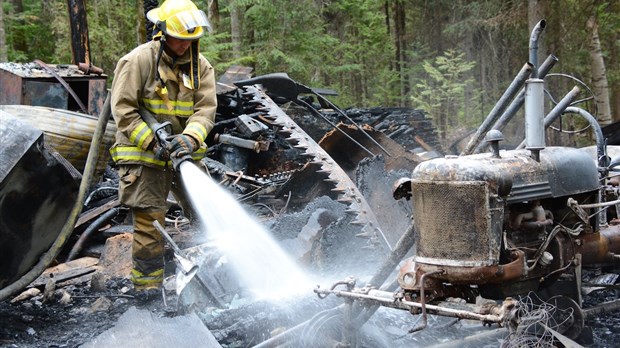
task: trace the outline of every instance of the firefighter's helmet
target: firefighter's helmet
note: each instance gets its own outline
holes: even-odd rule
[[[204,35],[206,31],[211,31],[211,26],[204,11],[198,9],[196,5],[191,0],[165,0],[160,7],[148,11],[147,17],[155,26],[155,31],[183,40],[194,40],[198,39]]]

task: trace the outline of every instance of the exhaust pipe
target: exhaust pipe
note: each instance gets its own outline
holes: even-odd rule
[[[533,66],[531,76],[531,78],[538,78],[538,40],[542,31],[546,25],[546,20],[541,20],[535,25],[533,29],[530,37],[529,52],[529,58],[530,62]]]
[[[544,125],[545,129],[549,127],[558,117],[562,115],[575,99],[581,90],[575,86],[570,92],[565,95],[551,111],[545,116],[544,121]],[[524,139],[515,149],[522,149],[526,147],[526,143]]]
[[[526,86],[525,97],[525,118],[526,148],[531,151],[533,157],[536,161],[540,161],[540,151],[545,148],[544,108],[544,81],[538,77],[538,41],[540,34],[546,25],[546,21],[542,20],[537,23],[532,32],[530,38],[529,56],[532,67],[532,71],[529,79],[525,82]]]

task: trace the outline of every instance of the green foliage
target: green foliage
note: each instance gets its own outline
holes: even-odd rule
[[[23,12],[16,13],[11,3],[5,2],[8,13],[14,13],[11,16],[4,15],[5,25],[5,31],[7,36],[8,56],[9,61],[22,62],[29,62],[35,59],[40,59],[47,62],[56,62],[52,59],[49,59],[53,54],[55,50],[55,32],[53,26],[53,22],[50,21],[50,12],[49,10],[52,6],[46,2],[36,1],[23,1]]]
[[[200,48],[201,52],[209,61],[214,67],[216,72],[224,72],[231,66],[235,65],[246,66],[252,66],[254,63],[254,57],[250,56],[244,56],[234,59],[227,59],[225,55],[232,50],[232,44],[229,39],[231,34],[224,32],[222,33],[216,33],[203,37],[200,41]]]
[[[91,61],[95,65],[99,66],[108,74],[112,74],[119,58],[142,42],[138,42],[140,26],[138,10],[140,1],[114,0],[90,0],[87,5]],[[109,84],[113,79],[109,79]]]
[[[307,82],[312,80],[312,76],[316,73],[315,69],[321,65],[320,56],[332,45],[337,41],[323,30],[324,25],[320,16],[320,9],[316,5],[316,1],[306,0],[297,1],[279,0],[274,1],[258,1],[245,12],[245,21],[246,29],[251,30],[254,36],[245,38],[244,45],[250,56],[254,57],[255,69],[258,74],[279,71],[287,72],[290,76]]]
[[[389,34],[385,25],[385,18],[383,8],[386,2],[375,0],[342,0],[331,2],[325,9],[325,17],[333,20],[327,23],[327,29],[335,35],[340,42],[326,48],[328,55],[321,57],[327,63],[325,69],[328,74],[336,77],[334,88],[343,94],[338,101],[346,105],[359,106],[383,103],[387,100],[392,100],[393,95],[398,95],[395,84],[397,77],[389,68],[394,56],[394,48],[392,40],[388,39]]]
[[[469,127],[475,126],[480,120],[476,117],[471,117],[469,101],[474,100],[479,93],[474,86],[474,80],[469,73],[475,66],[475,62],[469,62],[464,59],[464,53],[459,53],[454,50],[447,50],[444,54],[432,60],[425,61],[423,67],[427,78],[416,84],[412,100],[433,119],[443,139],[446,139],[446,135],[457,125]]]
[[[201,51],[215,67],[218,75],[233,65],[250,65],[257,75],[276,72],[284,72],[307,86],[331,88],[340,94],[332,100],[342,107],[383,105],[388,106],[410,105],[423,108],[432,115],[444,134],[457,127],[471,128],[479,123],[486,110],[490,110],[528,56],[527,2],[492,0],[446,0],[422,1],[388,0],[219,0],[219,17],[217,31],[201,39]],[[586,20],[590,14],[596,14],[600,25],[599,32],[612,93],[619,94],[620,70],[616,56],[619,51],[620,1],[551,0],[545,3],[547,26],[542,37],[542,52],[561,58],[553,71],[571,74],[588,83],[590,69]],[[11,61],[26,62],[38,59],[51,63],[67,63],[71,61],[70,30],[66,0],[22,0],[23,10],[14,8],[15,1],[4,1],[8,56]],[[87,0],[91,63],[103,68],[112,82],[114,68],[119,58],[141,43],[140,31],[143,25],[142,0]],[[230,13],[232,6],[238,8],[241,15],[241,52],[233,52]],[[207,0],[198,0],[195,4],[206,10]]]

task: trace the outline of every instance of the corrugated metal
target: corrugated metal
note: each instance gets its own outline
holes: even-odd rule
[[[45,107],[24,105],[0,105],[0,109],[43,131],[45,143],[53,148],[72,164],[78,171],[83,172],[93,134],[97,125],[97,118],[91,115],[64,110]],[[97,176],[101,175],[105,169],[107,162],[110,158],[109,149],[113,143],[117,125],[111,120],[107,126],[100,149],[95,174]]]

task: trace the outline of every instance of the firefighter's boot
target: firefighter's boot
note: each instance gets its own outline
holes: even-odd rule
[[[153,225],[153,221],[157,220],[160,224],[164,225],[165,211],[144,209],[133,209],[133,223],[134,229],[132,249],[133,267],[130,278],[133,283],[136,290],[158,289],[162,286],[164,271],[164,242],[163,237]]]

